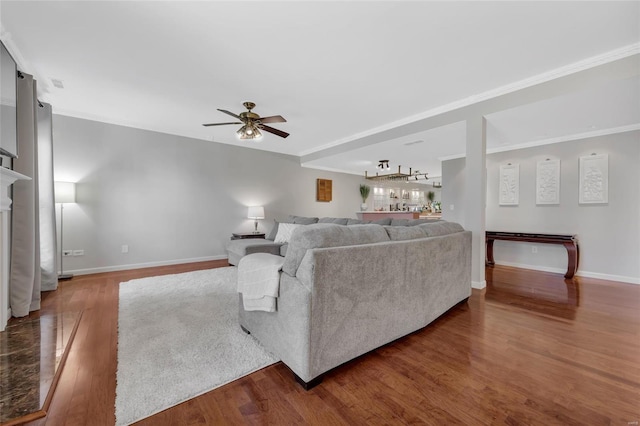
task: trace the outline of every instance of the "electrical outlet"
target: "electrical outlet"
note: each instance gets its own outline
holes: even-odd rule
[[[121,252],[124,253],[128,253],[129,251],[129,246],[127,245],[122,245],[121,248]]]
[[[64,256],[62,257],[72,256],[73,254],[73,250],[63,250],[62,255]]]
[[[73,256],[84,256],[84,250],[82,249],[78,250],[73,250]]]
[[[452,212],[454,209],[454,204],[451,204],[449,207]]]
[[[531,249],[532,249],[532,253],[537,253],[537,248],[536,246],[532,246]]]

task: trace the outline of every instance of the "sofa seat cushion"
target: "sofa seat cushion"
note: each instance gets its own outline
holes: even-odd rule
[[[249,254],[256,253],[268,253],[276,255],[280,255],[280,251],[281,243],[275,243],[274,241],[266,239],[239,239],[237,240],[231,240],[227,245],[228,262],[232,265],[238,265],[241,258]]]
[[[372,224],[346,226],[324,223],[322,224],[315,224],[297,228],[291,236],[287,250],[283,267],[283,271],[291,276],[295,276],[298,268],[308,249],[318,248],[348,246],[389,241],[389,237],[383,226]]]

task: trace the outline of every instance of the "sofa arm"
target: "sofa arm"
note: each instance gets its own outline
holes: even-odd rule
[[[313,285],[314,280],[315,260],[314,250],[308,250],[300,264],[296,277],[299,282],[307,291],[311,292]]]
[[[280,248],[282,244],[278,243],[273,243],[275,244],[247,246],[245,251],[245,255],[256,253],[266,253],[280,256]]]
[[[239,239],[230,241],[227,245],[228,262],[232,265],[238,265],[241,258],[249,254],[258,253],[267,253],[276,255],[280,255],[280,248],[283,243],[276,243],[271,240],[253,239]]]

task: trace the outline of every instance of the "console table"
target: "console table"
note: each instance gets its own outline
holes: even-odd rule
[[[486,264],[491,266],[495,265],[493,253],[493,244],[495,240],[500,240],[526,242],[554,244],[558,244],[562,245],[566,248],[568,256],[568,267],[564,278],[572,278],[577,270],[579,259],[579,249],[576,235],[550,234],[525,233],[509,232],[502,232],[486,231],[486,253],[487,259]]]

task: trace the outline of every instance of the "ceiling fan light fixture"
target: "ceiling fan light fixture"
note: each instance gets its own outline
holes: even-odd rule
[[[217,110],[233,117],[238,121],[234,122],[214,123],[206,123],[202,125],[206,127],[226,125],[244,124],[236,133],[241,140],[251,139],[258,139],[262,137],[261,130],[273,134],[282,138],[287,138],[290,134],[267,125],[264,123],[283,123],[287,121],[284,117],[277,115],[265,117],[261,117],[252,111],[255,106],[254,102],[244,102],[243,105],[248,110],[238,114],[219,108]]]
[[[252,123],[249,123],[242,126],[237,132],[238,137],[242,140],[258,139],[262,137],[262,135],[258,128]]]

